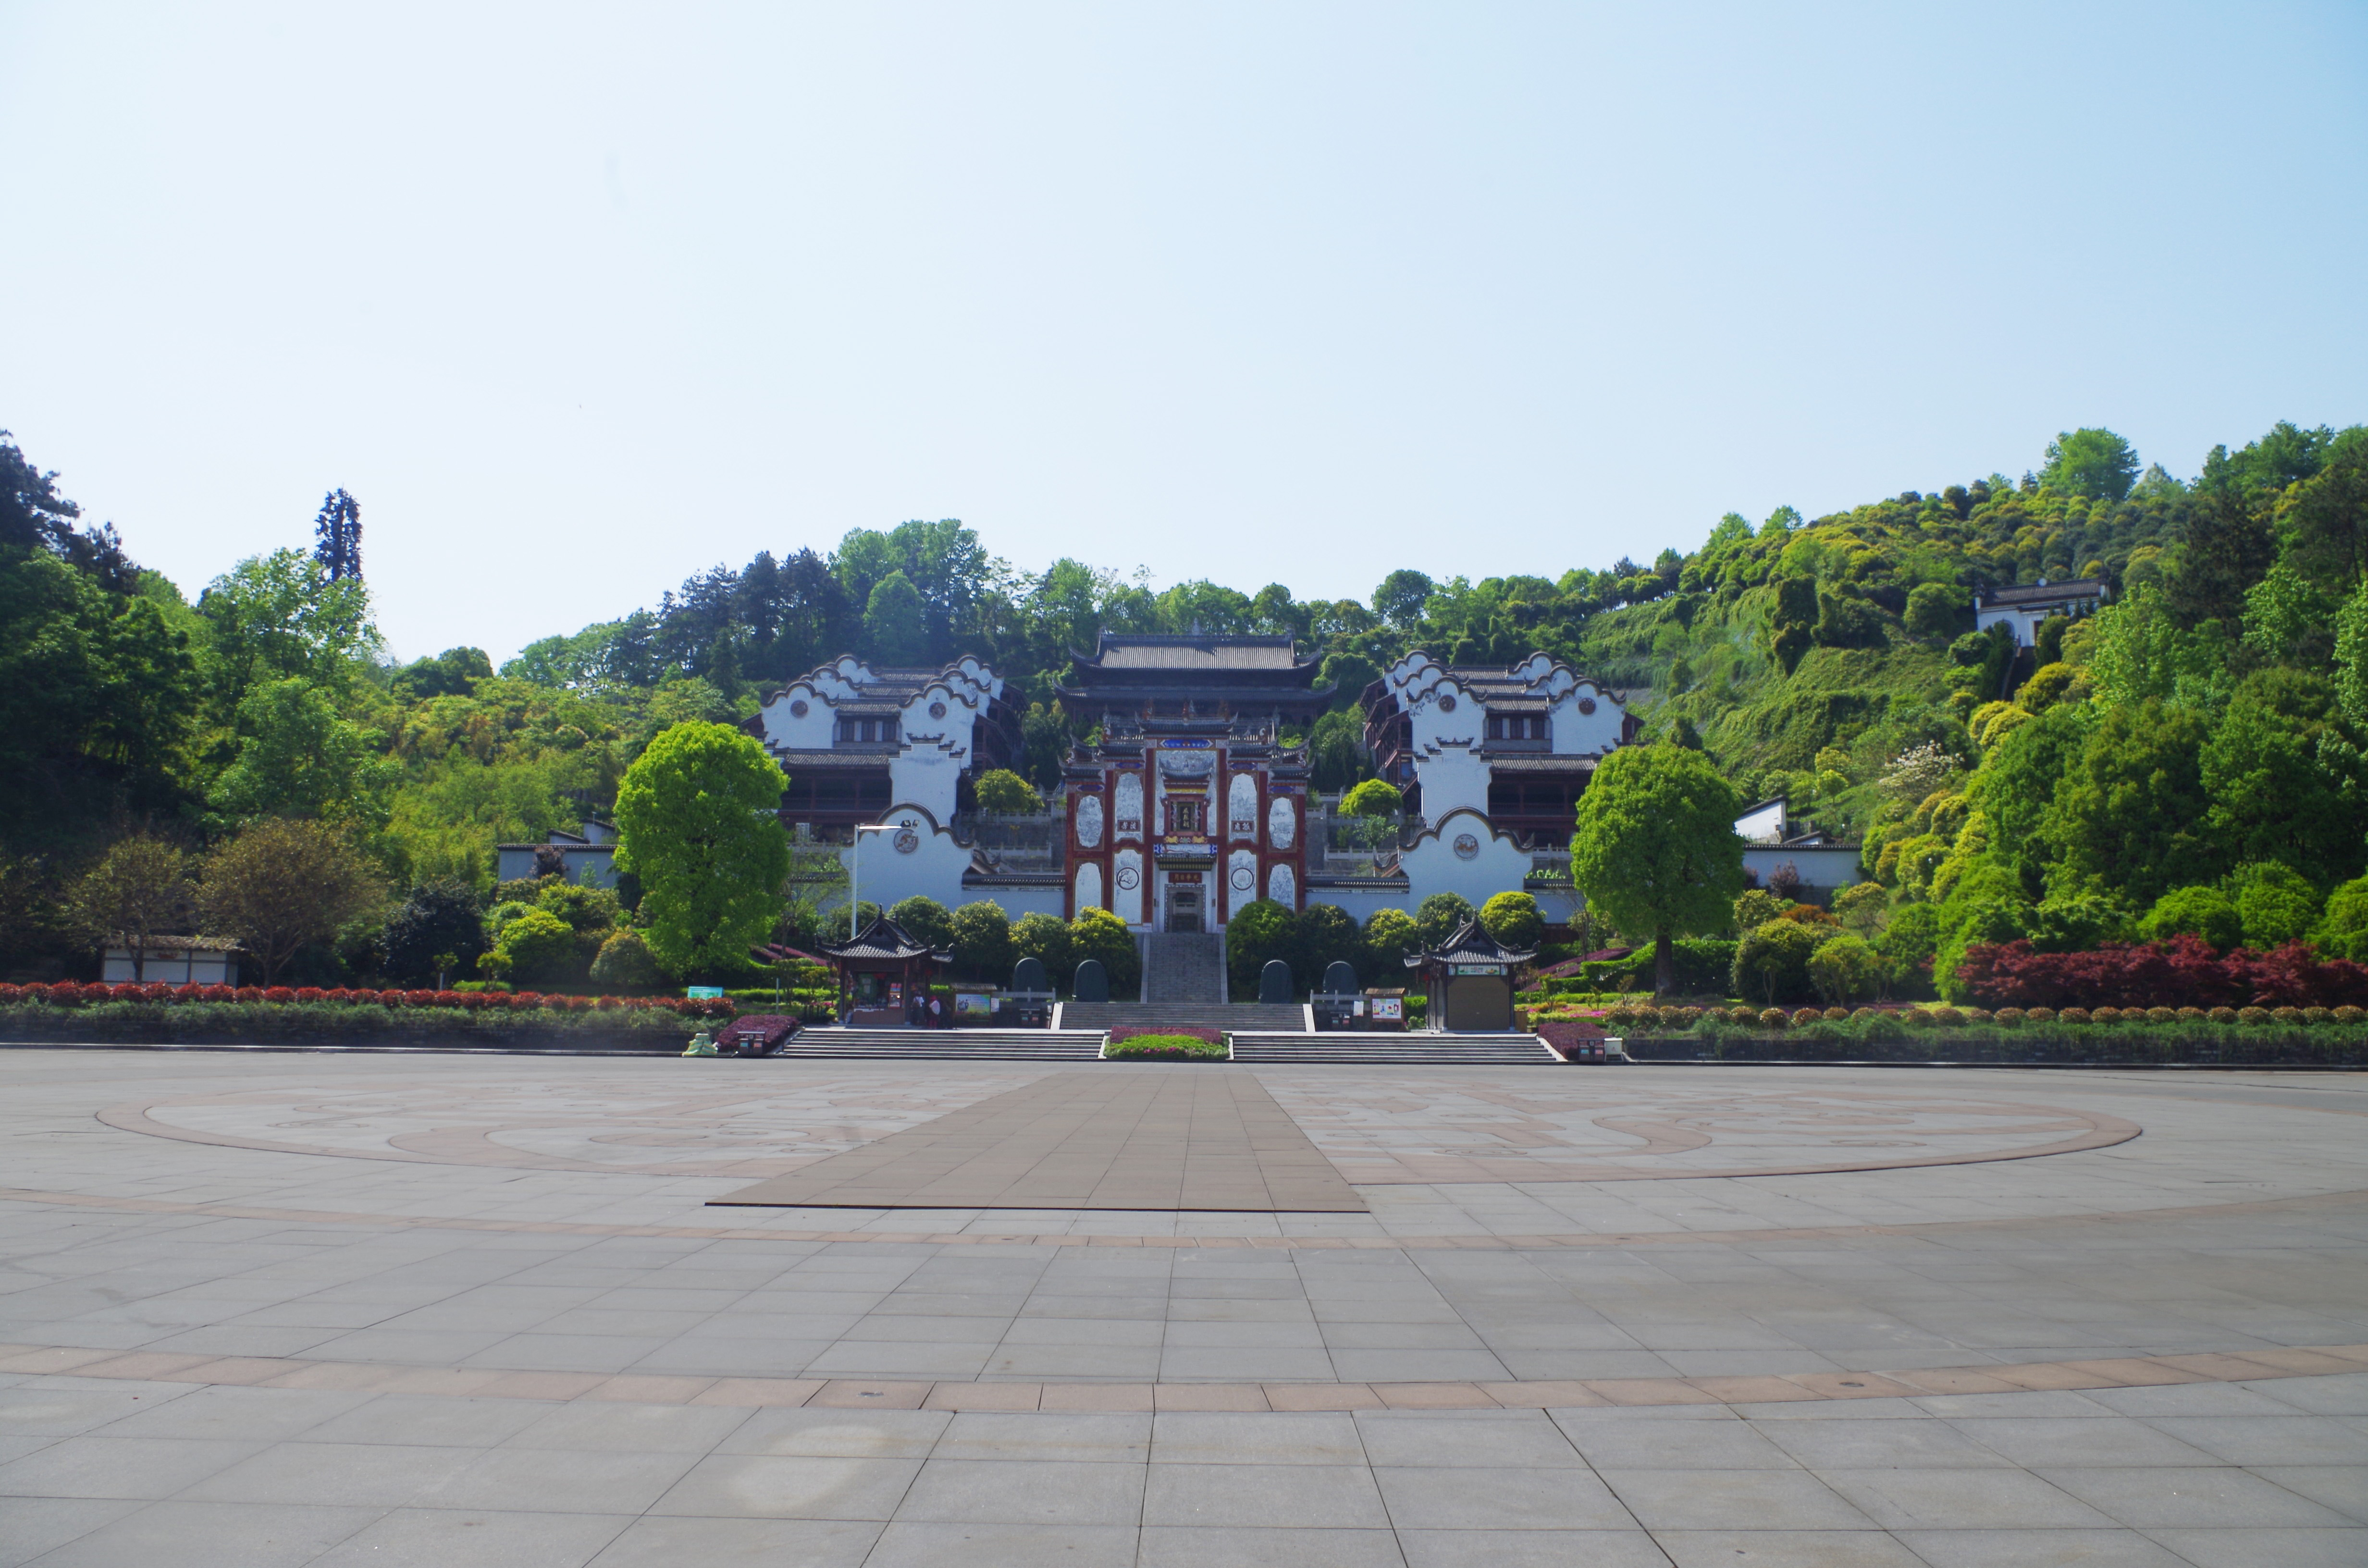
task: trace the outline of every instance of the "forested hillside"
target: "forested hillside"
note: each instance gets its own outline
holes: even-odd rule
[[[915,522],[716,567],[627,618],[541,639],[499,670],[472,647],[399,665],[383,657],[360,558],[324,509],[320,542],[233,563],[194,596],[136,564],[137,542],[85,526],[52,476],[0,439],[0,969],[70,969],[89,948],[63,913],[74,881],[114,842],[145,833],[198,852],[267,819],[309,819],[334,828],[393,900],[423,882],[491,887],[495,842],[536,836],[608,805],[622,769],[669,723],[750,713],[763,689],[842,652],[905,665],[976,653],[1014,680],[1027,715],[1028,768],[1047,783],[1074,728],[1053,695],[1070,651],[1110,631],[1290,631],[1321,656],[1341,700],[1310,737],[1326,787],[1359,778],[1355,693],[1411,647],[1459,663],[1510,662],[1540,647],[1630,689],[1655,738],[1703,748],[1751,794],[1782,791],[1823,826],[1863,835],[1888,895],[1861,921],[1884,929],[1894,956],[2017,932],[2064,944],[2135,931],[2167,891],[2208,885],[2264,910],[2273,883],[2316,930],[2326,893],[2362,867],[2362,744],[2368,734],[2368,431],[2278,427],[2178,480],[2100,429],[2066,435],[2020,481],[1995,474],[1807,520],[1786,507],[1757,525],[1730,514],[1698,549],[1545,576],[1436,581],[1412,566],[1390,573],[1360,601],[1192,582],[1165,589],[1074,560],[1022,573],[957,521]],[[2117,602],[2088,622],[2050,626],[2037,670],[1970,628],[1975,590],[2078,574],[2105,579]],[[338,963],[367,964],[370,943],[351,937]]]

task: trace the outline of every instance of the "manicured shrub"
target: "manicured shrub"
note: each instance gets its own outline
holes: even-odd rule
[[[2248,1025],[2260,1025],[2271,1022],[2271,1015],[2268,1009],[2257,1006],[2247,1006],[2237,1010],[2237,1022]]]
[[[1762,1026],[1773,1028],[1782,1028],[1788,1023],[1788,1015],[1781,1008],[1770,1007],[1757,1015],[1757,1021]]]
[[[1160,1033],[1140,1035],[1121,1040],[1113,1040],[1105,1047],[1104,1057],[1114,1060],[1136,1059],[1190,1061],[1220,1061],[1227,1058],[1229,1051],[1224,1044],[1181,1034]]]
[[[2305,1021],[2302,1010],[2290,1006],[2286,1006],[2271,1009],[2271,1017],[2280,1024],[2299,1025]]]
[[[1939,1027],[1946,1028],[1962,1027],[1966,1021],[1964,1014],[1954,1006],[1945,1006],[1929,1010],[1930,1022]]]
[[[2238,1013],[2237,1009],[2226,1006],[2212,1007],[2207,1014],[2211,1021],[2221,1024],[2232,1024],[2238,1021]]]
[[[2029,1021],[2039,1024],[2045,1024],[2055,1022],[2057,1015],[2055,1010],[2046,1006],[2034,1006],[2027,1009],[2025,1015]]]
[[[2111,1006],[2103,1006],[2093,1010],[2090,1015],[2090,1021],[2095,1024],[2105,1025],[2119,1024],[2123,1016],[2120,1010]]]
[[[2010,1028],[2018,1027],[2024,1021],[2025,1014],[2023,1009],[2012,1006],[1998,1008],[1993,1016],[1994,1021],[2000,1026]]]
[[[1824,1015],[1820,1010],[1813,1007],[1801,1007],[1790,1015],[1790,1022],[1799,1027],[1821,1021]]]
[[[1993,1022],[1994,1016],[1990,1011],[1978,1007],[1968,1007],[1961,1010],[1967,1024],[1975,1026],[1985,1026]]]
[[[1987,1006],[2105,1005],[2117,1006],[2335,1006],[2368,997],[2368,965],[2340,960],[2319,960],[2306,944],[2293,941],[2270,952],[2241,947],[2221,954],[2200,937],[2180,935],[2167,941],[2144,944],[2107,944],[2091,951],[2040,952],[2027,940],[1968,946],[1955,973],[1956,987],[1965,995]]]
[[[2332,1021],[2332,1014],[2329,1009],[2317,1006],[2302,1009],[2302,1017],[2305,1023],[2313,1026],[2324,1025]]]
[[[2235,947],[2243,937],[2243,920],[2236,903],[2219,889],[2206,886],[2178,888],[2163,894],[2140,923],[2141,935],[2158,943],[2183,935],[2198,937],[2221,950]]]
[[[2060,1021],[2072,1024],[2085,1024],[2089,1022],[2089,1015],[2087,1009],[2078,1006],[2068,1006],[2059,1010],[2057,1017]]]
[[[2166,1006],[2156,1006],[2146,1009],[2145,1019],[2150,1024],[2169,1024],[2178,1021],[2188,1010],[2180,1010]]]
[[[2208,1016],[2203,1008],[2193,1006],[2182,1006],[2176,1009],[2174,1017],[2182,1021],[2198,1021],[2205,1019]]]
[[[2368,1021],[2368,1010],[2357,1006],[2347,1005],[2331,1009],[2333,1021],[2340,1025],[2354,1026]]]

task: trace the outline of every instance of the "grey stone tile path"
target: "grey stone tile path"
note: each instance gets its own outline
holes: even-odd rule
[[[0,1051],[0,1343],[39,1349],[0,1356],[0,1562],[85,1563],[2362,1563],[2368,1554],[2368,1370],[2351,1371],[2368,1337],[2368,1083],[2355,1075],[1181,1069],[1263,1085],[1336,1165],[1373,1167],[1363,1212],[772,1209],[722,1212],[709,1200],[1043,1080],[954,1065],[916,1084],[796,1063],[550,1063],[501,1059],[248,1058]]]
[[[904,1209],[1090,1210],[1364,1213],[1367,1205],[1253,1074],[1204,1070],[1145,1074],[1099,1067],[1061,1072],[766,1182],[710,1200],[714,1205]]]

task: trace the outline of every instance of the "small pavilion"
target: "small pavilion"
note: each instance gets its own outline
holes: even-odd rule
[[[843,945],[819,944],[822,954],[836,966],[839,980],[839,1013],[851,1027],[899,1027],[928,1024],[927,1003],[931,984],[951,958],[951,952],[931,949],[885,916],[878,916],[850,941]]]
[[[1438,948],[1406,957],[1405,965],[1420,972],[1428,994],[1428,1028],[1449,1032],[1506,1032],[1513,1028],[1513,968],[1534,958],[1534,950],[1517,950],[1499,944],[1475,918],[1463,925]]]

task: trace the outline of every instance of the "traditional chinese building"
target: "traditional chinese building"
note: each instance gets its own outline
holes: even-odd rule
[[[883,822],[900,806],[925,812],[932,828],[942,828],[966,805],[976,772],[1010,766],[1021,748],[1019,717],[1005,698],[1003,678],[970,655],[936,669],[875,668],[849,653],[767,695],[759,710],[742,725],[761,741],[789,776],[780,812],[784,824],[823,841],[848,842],[856,826]]]
[[[1315,661],[1299,659],[1291,636],[1104,635],[1092,654],[1074,653],[1070,680],[1058,692],[1072,717],[1095,727],[1092,739],[1076,747],[1063,768],[1067,815],[1064,914],[1072,919],[1084,907],[1109,907],[1137,930],[1184,933],[1219,931],[1241,905],[1264,897],[1297,911],[1305,903],[1309,787],[1305,749],[1280,744],[1283,725],[1304,729],[1328,706],[1334,687],[1315,683]]]

